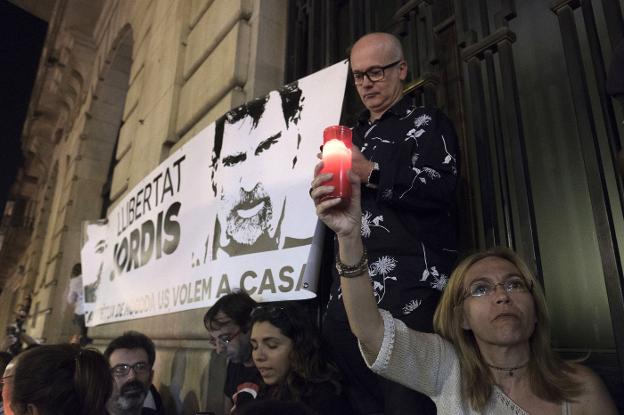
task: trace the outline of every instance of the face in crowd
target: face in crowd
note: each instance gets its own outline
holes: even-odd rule
[[[210,343],[215,349],[218,354],[225,353],[226,357],[230,362],[240,364],[247,362],[250,356],[249,334],[243,332],[240,326],[223,312],[219,311],[216,315],[208,334]]]
[[[528,342],[533,334],[537,322],[535,302],[531,292],[532,288],[531,283],[526,280],[516,266],[507,260],[496,256],[490,256],[475,262],[466,272],[463,286],[465,290],[463,305],[463,318],[462,327],[473,332],[480,350],[485,350],[493,345],[502,346],[510,346]]]
[[[219,203],[218,218],[223,228],[220,244],[225,246],[232,241],[242,245],[252,245],[264,238],[271,240],[277,236],[286,198],[286,186],[284,186],[284,171],[291,168],[292,158],[284,157],[296,144],[296,132],[287,126],[283,114],[281,96],[276,92],[272,92],[269,96],[264,108],[264,112],[256,122],[251,116],[245,117],[232,124],[224,123],[223,142],[221,152],[214,179],[217,184],[217,196]]]
[[[365,107],[374,115],[379,115],[392,106],[402,95],[402,83],[407,77],[407,66],[404,60],[399,41],[391,35],[383,33],[374,33],[363,37],[353,45],[350,57],[350,63],[357,91]]]
[[[267,321],[261,321],[254,324],[251,331],[251,337],[252,355],[255,366],[257,367],[264,382],[268,385],[280,384],[287,376],[291,368],[291,355],[293,351],[293,342],[289,337],[285,336],[279,328]]]
[[[127,411],[132,411],[142,407],[150,387],[153,376],[153,371],[150,365],[147,352],[141,348],[137,348],[129,349],[121,348],[113,351],[110,356],[109,361],[113,378],[113,392],[108,404],[117,410],[114,412]]]

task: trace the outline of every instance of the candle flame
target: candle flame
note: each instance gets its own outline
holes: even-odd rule
[[[337,139],[333,139],[326,142],[323,147],[323,155],[334,155],[341,154],[348,155],[349,151],[344,142]]]

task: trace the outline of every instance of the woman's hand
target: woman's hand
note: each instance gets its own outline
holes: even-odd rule
[[[332,177],[332,173],[319,174],[324,163],[320,162],[315,169],[315,177],[311,184],[310,195],[314,200],[317,216],[331,229],[336,233],[338,240],[338,257],[342,263],[352,266],[358,263],[362,258],[364,250],[361,234],[361,223],[360,180],[355,173],[349,170],[349,179],[352,189],[352,194],[349,206],[345,208],[337,207],[341,200],[337,198],[321,201],[322,196],[329,194],[334,190],[333,186],[323,184]],[[373,293],[368,268],[357,278],[340,278],[343,301],[352,332],[360,341],[364,348],[374,356],[378,355],[383,340],[384,332],[383,320],[378,310],[376,300]]]
[[[334,186],[324,185],[332,176],[332,173],[318,174],[323,166],[322,160],[315,166],[315,177],[311,184],[310,195],[314,202],[318,218],[335,232],[339,238],[346,237],[360,237],[361,221],[360,190],[360,181],[356,174],[349,170],[348,175],[352,189],[350,202],[347,208],[336,207],[342,200],[338,198],[334,198],[321,201],[322,197],[330,193],[334,190]]]

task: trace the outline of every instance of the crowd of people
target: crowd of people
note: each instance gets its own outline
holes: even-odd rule
[[[15,317],[14,321],[6,327],[6,335],[0,350],[5,351],[11,355],[14,356],[21,352],[24,348],[28,348],[39,343],[39,340],[33,338],[27,334],[24,325],[30,309],[32,301],[32,297],[29,293],[22,303],[18,304],[15,313]]]
[[[93,348],[83,347],[79,344],[71,344],[39,345],[26,350],[14,357],[9,354],[0,354],[0,368],[3,372],[2,379],[2,413],[12,415],[34,414],[47,415],[57,414],[104,415],[164,415],[160,395],[152,383],[153,369],[156,353],[154,344],[150,338],[143,334],[135,331],[129,331],[111,341],[103,353]]]
[[[327,184],[332,173],[321,173],[322,161],[317,165],[309,192],[319,218],[335,235],[335,276],[321,331],[306,303],[288,302],[258,304],[243,291],[222,296],[203,316],[209,345],[228,359],[224,390],[224,414],[348,414],[616,414],[616,407],[599,377],[581,363],[562,360],[551,348],[548,312],[542,287],[525,262],[514,252],[503,247],[475,253],[456,264],[458,255],[453,222],[453,201],[458,171],[458,144],[452,124],[440,110],[422,108],[402,92],[408,70],[398,38],[384,33],[371,33],[359,39],[351,49],[350,64],[355,86],[366,109],[353,129],[354,139],[350,203],[324,197],[335,190]],[[103,354],[84,345],[90,343],[82,317],[80,345],[40,345],[13,356],[0,354],[4,414],[29,414],[164,414],[161,398],[153,383],[155,352],[154,342],[139,332],[128,332],[110,342]]]

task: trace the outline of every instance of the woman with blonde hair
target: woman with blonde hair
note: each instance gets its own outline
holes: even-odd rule
[[[319,174],[322,162],[317,165],[310,192],[315,204],[318,217],[336,233],[339,248],[336,266],[341,279],[342,295],[351,329],[358,340],[363,357],[371,369],[382,376],[430,396],[437,406],[438,414],[594,414],[609,415],[617,413],[614,404],[600,379],[588,368],[560,359],[550,348],[549,320],[544,296],[538,282],[518,255],[503,248],[475,254],[462,261],[453,273],[441,299],[434,317],[435,334],[417,332],[408,328],[386,311],[378,309],[372,291],[366,254],[361,237],[360,183],[358,177],[351,173],[352,197],[350,205],[343,209],[337,207],[339,199],[322,199],[334,189],[324,184],[332,174]]]

